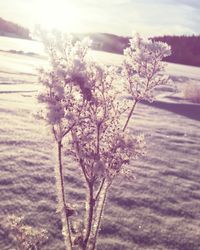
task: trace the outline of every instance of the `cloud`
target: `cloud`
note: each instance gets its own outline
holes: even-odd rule
[[[168,1],[172,4],[177,5],[185,5],[195,8],[200,8],[200,1],[198,0],[181,0],[175,1],[172,0]]]

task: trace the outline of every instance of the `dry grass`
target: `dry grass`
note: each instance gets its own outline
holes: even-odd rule
[[[194,103],[200,103],[200,84],[194,83],[192,84],[190,84],[186,85],[186,86],[184,90],[184,95],[185,99],[186,99]]]

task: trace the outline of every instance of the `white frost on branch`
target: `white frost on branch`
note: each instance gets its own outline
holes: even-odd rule
[[[168,57],[171,53],[170,47],[165,43],[161,42],[157,42],[149,40],[147,41],[143,40],[139,35],[135,35],[137,36],[130,40],[130,46],[124,50],[124,54],[125,58],[123,64],[123,68],[122,73],[126,87],[126,89],[133,99],[138,101],[143,100],[152,101],[154,96],[153,95],[153,89],[159,85],[166,85],[169,79],[168,76],[164,75],[165,63],[162,62],[163,58]]]

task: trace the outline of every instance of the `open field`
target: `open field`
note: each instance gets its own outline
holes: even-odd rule
[[[192,82],[200,83],[200,68],[169,64],[167,70],[174,82],[174,87],[163,88],[162,94],[158,93],[158,101],[151,105],[139,104],[131,122],[131,132],[145,133],[147,144],[147,156],[132,164],[131,168],[134,168],[136,180],[132,181],[117,179],[109,195],[102,227],[98,249],[111,250],[196,250],[200,249],[200,148],[200,105],[187,102],[182,97],[183,86]],[[35,119],[32,114],[37,107],[35,96],[37,91],[40,87],[37,81],[35,68],[45,63],[43,58],[35,56],[22,55],[5,52],[0,52],[0,201],[0,216],[1,220],[0,231],[0,250],[14,249],[7,232],[3,227],[2,220],[9,214],[25,215],[26,221],[33,226],[47,229],[49,233],[49,239],[41,249],[48,250],[64,249],[61,232],[61,224],[59,216],[56,212],[56,195],[54,189],[54,175],[53,168],[54,162],[52,140],[51,136],[47,133],[43,122]],[[66,159],[67,170],[65,178],[70,196],[78,206],[82,203],[84,193],[81,175],[76,166],[70,159]],[[91,55],[101,61],[109,64],[114,63],[119,64],[121,56],[98,52]]]

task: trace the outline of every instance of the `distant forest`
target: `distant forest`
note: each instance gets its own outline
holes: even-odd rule
[[[196,66],[200,66],[200,35],[196,36],[162,36],[150,38],[152,40],[165,42],[171,46],[172,50],[172,55],[166,58],[165,61],[181,64]],[[106,33],[96,33],[80,34],[74,33],[75,40],[78,40],[88,35],[93,42],[92,48],[96,50],[106,51],[108,52],[122,54],[124,49],[129,45],[129,37],[124,37]],[[19,37],[21,38],[30,39],[30,31],[26,28],[12,22],[4,20],[3,18],[0,18],[0,35],[5,36]]]
[[[171,46],[172,54],[167,59],[166,57],[166,61],[181,64],[183,64],[195,66],[200,66],[200,35],[198,36],[170,36],[156,37],[152,40],[165,42]]]
[[[30,34],[29,30],[19,25],[9,21],[7,21],[2,18],[0,18],[0,35],[3,36],[20,37],[18,38],[30,39],[29,32]]]

